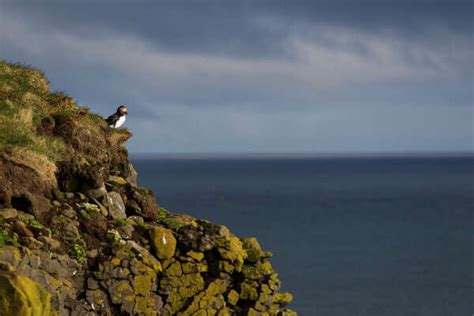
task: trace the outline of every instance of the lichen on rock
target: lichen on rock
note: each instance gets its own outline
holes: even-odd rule
[[[171,230],[165,228],[160,226],[153,226],[150,230],[150,240],[152,245],[155,252],[156,257],[160,259],[167,259],[172,258],[175,252],[176,246],[176,240]]]
[[[55,315],[51,307],[51,295],[44,289],[34,281],[27,277],[10,273],[2,272],[0,275],[0,315],[29,315],[46,316]]]

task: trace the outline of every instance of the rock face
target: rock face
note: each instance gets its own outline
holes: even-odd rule
[[[114,219],[124,219],[126,218],[125,205],[120,194],[116,192],[110,192],[109,194],[108,192],[109,204],[109,209],[108,209],[110,216]]]
[[[281,283],[269,260],[271,253],[262,250],[256,238],[240,238],[234,235],[224,226],[170,212],[160,207],[151,191],[137,186],[137,175],[128,158],[124,142],[132,136],[127,130],[110,130],[101,118],[78,106],[70,97],[48,91],[47,80],[33,69],[0,62],[0,131],[9,119],[17,120],[8,129],[15,129],[11,139],[0,137],[0,315],[296,315],[285,306],[293,299],[290,293],[279,293]],[[26,136],[24,143],[13,137],[22,133]]]

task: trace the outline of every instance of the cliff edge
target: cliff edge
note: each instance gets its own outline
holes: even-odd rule
[[[152,192],[137,185],[137,174],[129,160],[124,144],[131,136],[130,131],[109,129],[101,117],[76,104],[72,98],[60,92],[50,92],[46,76],[32,68],[0,61],[0,315],[297,315],[285,307],[292,299],[291,293],[279,293],[281,284],[269,261],[272,253],[262,250],[256,238],[238,238],[224,226],[170,212],[159,206]]]

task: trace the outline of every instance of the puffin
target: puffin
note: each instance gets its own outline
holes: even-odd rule
[[[128,111],[125,105],[120,105],[117,109],[116,113],[115,113],[111,115],[105,120],[109,126],[109,127],[114,128],[118,128],[122,126],[125,123],[126,119],[126,115],[128,115]]]

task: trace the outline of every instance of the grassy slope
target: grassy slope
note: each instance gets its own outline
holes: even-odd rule
[[[51,133],[45,133],[42,126],[46,123],[54,127],[55,118],[62,117],[75,117],[75,121],[83,124],[86,128],[95,129],[102,127],[103,123],[101,117],[89,112],[88,109],[78,107],[72,99],[61,92],[49,92],[48,82],[44,74],[37,70],[27,66],[16,64],[10,64],[0,59],[0,150],[4,150],[12,147],[28,149],[46,156],[54,162],[62,156],[65,146],[64,141]]]

